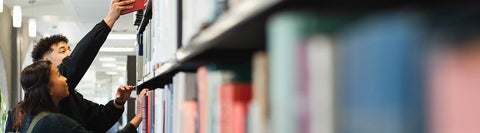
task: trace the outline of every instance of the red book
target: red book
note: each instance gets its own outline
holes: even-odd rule
[[[144,103],[143,101],[142,105],[138,105],[136,106],[141,106],[142,108],[142,133],[147,133],[147,118],[149,117],[147,113],[148,112],[147,107],[148,106],[147,103],[148,99],[147,101],[147,94],[149,93],[145,94],[144,99]]]
[[[130,13],[136,11],[145,9],[145,5],[147,2],[147,0],[135,0],[135,2],[128,5],[133,5],[133,8],[128,10],[123,10],[121,13],[121,15]]]
[[[247,109],[248,104],[252,99],[252,83],[226,83],[221,85],[220,94],[221,92],[221,117],[220,119],[221,123],[221,127],[220,132],[236,133],[246,133],[246,123],[247,113],[248,107]]]
[[[147,119],[147,129],[146,127],[147,133],[151,133],[152,126],[151,128],[152,122],[151,124],[152,118],[152,112],[151,110],[152,106],[152,102],[151,100],[152,94],[150,93],[154,91],[150,91],[148,92],[147,92],[145,97],[146,99],[146,101],[145,101],[147,104],[146,108],[147,112],[146,121]]]

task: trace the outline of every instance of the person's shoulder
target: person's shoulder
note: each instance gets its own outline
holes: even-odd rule
[[[59,132],[86,132],[86,130],[77,122],[67,116],[63,114],[57,113],[50,113],[37,123],[38,125],[35,126],[36,131],[45,131],[52,132],[50,131]]]

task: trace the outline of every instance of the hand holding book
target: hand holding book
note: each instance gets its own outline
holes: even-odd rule
[[[130,4],[127,5],[129,6],[133,6],[133,8],[125,10],[122,10],[121,15],[127,14],[132,12],[144,9],[146,5],[147,1],[148,0],[134,0],[136,1]]]

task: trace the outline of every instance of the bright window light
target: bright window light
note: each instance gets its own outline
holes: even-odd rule
[[[13,17],[13,27],[18,28],[20,28],[22,24],[22,14],[21,7],[17,5],[15,5],[14,4],[12,13]]]
[[[36,20],[32,18],[30,20],[29,18],[29,23],[28,27],[29,25],[28,29],[29,37],[36,37],[37,27],[36,28],[37,23],[36,25]]]
[[[113,33],[109,35],[108,35],[107,39],[118,40],[136,40],[136,34],[117,34]]]
[[[100,52],[133,52],[134,50],[134,48],[123,48],[107,47],[102,47],[100,50]]]
[[[3,11],[3,0],[0,0],[0,13],[4,12]]]

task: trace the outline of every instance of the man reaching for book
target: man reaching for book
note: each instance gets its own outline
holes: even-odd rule
[[[74,50],[70,54],[70,48],[68,45],[68,39],[61,35],[55,35],[43,38],[39,41],[32,52],[33,61],[47,60],[52,62],[59,70],[61,75],[67,78],[67,82],[69,86],[68,90],[70,95],[60,101],[59,106],[61,113],[66,115],[73,119],[89,131],[98,132],[105,132],[113,126],[117,122],[124,110],[123,105],[132,91],[136,87],[130,86],[122,86],[117,89],[117,98],[104,105],[102,105],[95,103],[83,98],[83,95],[77,92],[75,88],[81,80],[105,41],[113,26],[120,16],[121,11],[134,8],[128,4],[134,3],[134,0],[111,0],[110,10],[105,18],[99,23],[95,25],[93,29],[80,40]],[[7,120],[5,132],[14,132],[12,124],[14,109],[10,110]]]

